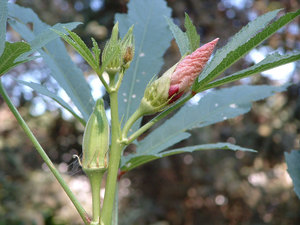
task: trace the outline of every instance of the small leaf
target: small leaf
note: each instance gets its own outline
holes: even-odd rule
[[[293,150],[289,153],[285,152],[285,157],[288,168],[288,172],[293,181],[294,187],[294,189],[299,199],[300,199],[300,151],[298,150]]]
[[[281,55],[277,53],[268,55],[267,57],[260,62],[250,67],[225,77],[212,82],[205,86],[205,89],[208,89],[223,85],[249,76],[255,74],[274,68],[279,66],[299,60],[300,60],[300,51],[292,53],[291,54]]]
[[[6,33],[6,26],[8,13],[7,8],[7,0],[0,0],[0,56],[1,56],[3,52],[5,47]]]
[[[170,18],[166,18],[167,21],[170,29],[175,39],[180,51],[182,57],[183,56],[186,54],[190,53],[190,46],[189,39],[186,33],[185,33],[176,25],[173,22]]]
[[[237,150],[243,151],[256,152],[255,150],[238,146],[239,145],[234,145],[230,143],[218,143],[214,144],[205,144],[199,145],[180,148],[164,151],[156,154],[150,155],[144,155],[137,157],[130,155],[126,157],[126,156],[122,159],[121,168],[122,171],[128,171],[133,169],[141,165],[157,159],[177,154],[199,151],[204,150],[218,150],[216,149],[228,150],[239,151]]]
[[[193,24],[190,18],[186,12],[185,15],[185,23],[184,25],[186,29],[186,34],[188,38],[189,42],[189,49],[192,53],[193,52],[198,48],[199,48],[200,44],[200,36],[197,32],[196,28]]]
[[[0,76],[4,74],[14,67],[29,60],[31,60],[30,59],[19,61],[15,61],[19,56],[26,52],[30,51],[30,45],[24,42],[17,42],[13,43],[5,42],[5,48],[3,53],[0,57]]]
[[[96,65],[100,65],[100,56],[101,50],[100,50],[96,41],[94,38],[91,38],[93,43],[93,47],[92,50],[94,54],[95,62],[96,63],[98,64]]]
[[[251,22],[235,35],[222,49],[218,50],[213,58],[210,62],[205,68],[201,75],[200,75],[198,84],[195,85],[194,90],[197,92],[199,88],[204,86],[233,64],[235,62],[242,57],[253,48],[273,34],[282,27],[291,21],[300,14],[300,10],[295,12],[289,13],[281,17],[276,21],[267,26],[270,21],[275,18],[279,10],[274,11],[270,12],[263,15]],[[262,28],[263,30],[259,32]]]

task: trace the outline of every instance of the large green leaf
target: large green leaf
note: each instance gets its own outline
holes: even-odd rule
[[[207,65],[199,78],[199,83],[195,85],[194,90],[198,90],[217,76],[229,67],[235,62],[260,43],[273,34],[282,27],[291,21],[300,14],[300,10],[295,12],[289,13],[281,17],[276,21],[267,26],[270,21],[275,18],[279,10],[275,10],[259,17],[255,20],[251,22],[240,31],[221,49],[217,51],[211,62]],[[260,32],[258,31],[263,30]]]
[[[57,102],[59,104],[67,110],[76,118],[84,124],[85,124],[85,122],[80,116],[75,113],[73,109],[68,105],[70,104],[67,103],[61,98],[54,93],[50,91],[44,86],[40,84],[32,82],[28,82],[20,80],[18,80],[19,83],[27,86],[31,88],[37,92],[50,98]]]
[[[298,150],[294,150],[289,153],[285,152],[285,157],[287,164],[288,168],[288,172],[293,181],[294,185],[294,189],[299,199],[300,199],[300,151]]]
[[[123,117],[123,121],[127,121],[130,116],[137,108],[144,93],[145,88],[153,76],[158,74],[163,64],[163,55],[170,44],[171,38],[172,38],[166,23],[165,17],[170,17],[171,9],[167,7],[165,0],[131,0],[128,5],[128,14],[117,14],[115,20],[119,22],[119,28],[121,36],[124,36],[130,27],[134,25],[133,31],[135,39],[135,57],[130,67],[124,76],[124,79],[120,89],[119,98],[120,117]],[[138,121],[134,126],[133,131],[138,127]]]
[[[0,0],[0,56],[1,56],[3,52],[5,47],[6,33],[6,26],[8,13],[7,10],[7,0]]]
[[[228,83],[247,77],[251,75],[259,73],[285,64],[299,60],[300,60],[300,52],[298,51],[290,54],[282,55],[278,53],[268,55],[267,57],[260,62],[250,67],[243,70],[237,72],[231,75],[217,80],[210,83],[206,86],[205,85],[205,89],[209,89],[215,87]]]
[[[156,154],[137,156],[139,157],[133,157],[129,160],[125,157],[121,164],[121,170],[124,171],[128,171],[133,169],[141,165],[157,159],[173,155],[178,154],[197,151],[204,150],[213,150],[217,149],[230,150],[238,151],[237,150],[243,151],[256,152],[255,150],[246,148],[231,144],[232,143],[218,143],[214,144],[205,144],[199,145],[180,148],[170,150],[161,152]]]
[[[28,60],[16,61],[16,60],[19,56],[26,52],[30,51],[30,45],[24,42],[14,42],[16,43],[5,42],[5,48],[2,55],[0,57],[0,76],[4,74],[14,67],[22,63],[27,61]]]
[[[197,105],[187,105],[183,107],[173,116],[152,132],[144,139],[137,144],[136,153],[126,156],[123,160],[123,164],[124,164],[133,158],[139,157],[145,155],[153,155],[157,154],[176,143],[189,137],[190,135],[187,131],[192,129],[206,126],[232,118],[245,113],[249,111],[251,107],[251,103],[270,96],[277,92],[285,91],[287,85],[278,87],[265,85],[253,86],[241,85],[239,86],[231,87],[209,92],[201,98]]]
[[[51,70],[51,75],[66,92],[81,113],[83,118],[87,121],[94,105],[94,101],[92,97],[90,88],[85,79],[83,74],[77,66],[72,61],[66,50],[65,46],[61,40],[57,39],[47,44],[44,48],[39,50],[39,52],[43,58],[45,63],[48,65]],[[8,4],[9,16],[13,19],[10,24],[21,36],[29,42],[36,40],[42,32],[48,32],[50,27],[47,24],[43,23],[31,9],[24,8],[14,4]],[[33,30],[30,30],[26,24],[31,22],[33,25]],[[53,32],[53,35],[58,35]]]

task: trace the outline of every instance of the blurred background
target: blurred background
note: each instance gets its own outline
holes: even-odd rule
[[[236,84],[282,84],[288,82],[292,83],[287,92],[278,94],[264,101],[254,103],[252,111],[247,114],[209,127],[193,130],[191,138],[176,145],[181,146],[197,143],[227,142],[258,150],[257,154],[241,152],[223,151],[206,151],[190,154],[184,154],[155,161],[134,170],[123,176],[120,182],[120,225],[196,225],[200,224],[219,225],[261,225],[265,224],[280,225],[293,225],[300,224],[300,200],[296,197],[291,180],[286,171],[283,152],[300,148],[300,62],[286,65],[240,81]],[[0,225],[45,225],[53,225],[82,224],[75,210],[21,129],[1,98],[0,99]],[[83,127],[53,101],[38,95],[30,89],[16,83],[15,78],[42,83],[68,101],[67,96],[49,75],[49,70],[40,58],[29,63],[20,65],[3,77],[3,82],[10,96],[46,151],[62,173],[72,189],[86,208],[90,212],[90,189],[87,179],[72,156],[81,153],[81,146]],[[182,27],[185,12],[189,13],[201,36],[201,44],[220,36],[219,47],[224,45],[231,36],[256,17],[271,10],[282,8],[286,11],[294,11],[300,8],[299,0],[211,0],[207,1],[187,0],[167,0],[168,6],[172,8],[175,23]],[[51,1],[35,0],[14,1],[23,6],[32,8],[42,20],[51,25],[60,22],[80,21],[84,23],[75,31],[90,45],[90,36],[94,37],[102,47],[110,35],[115,13],[127,13],[126,0],[55,0]],[[282,54],[300,48],[300,18],[297,18],[228,70],[227,75],[261,61],[267,53],[277,50]],[[93,73],[78,54],[68,47],[72,58],[83,71],[93,91],[94,99],[102,96],[107,99],[103,88]],[[165,56],[166,68],[178,60],[180,56],[176,44],[173,40]],[[12,41],[19,40],[19,35],[8,27],[7,40]],[[100,193],[103,197],[104,188]]]

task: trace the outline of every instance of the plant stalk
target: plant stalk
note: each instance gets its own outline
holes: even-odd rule
[[[55,167],[50,159],[29,128],[26,123],[21,116],[16,108],[12,103],[8,95],[3,87],[1,80],[0,81],[0,93],[3,97],[4,101],[6,102],[9,108],[26,134],[33,144],[37,151],[49,168],[50,170],[53,174],[74,205],[85,224],[85,225],[89,225],[90,223],[90,219],[88,215],[67,184],[59,172]]]
[[[105,195],[103,204],[101,220],[104,225],[111,225],[113,208],[114,206],[115,194],[116,192],[117,178],[119,167],[121,156],[121,152],[124,145],[120,143],[120,126],[118,112],[118,94],[117,90],[110,93],[111,113],[111,129],[112,135],[111,142],[111,146],[109,158],[108,171],[105,189]]]

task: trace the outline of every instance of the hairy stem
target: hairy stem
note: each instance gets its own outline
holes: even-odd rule
[[[0,80],[0,93],[3,97],[9,108],[26,134],[33,144],[38,152],[53,174],[74,205],[82,219],[86,225],[89,225],[90,221],[88,214],[85,211],[76,197],[70,189],[69,187],[59,172],[55,167],[50,159],[33,134],[28,126],[19,113],[14,105],[13,105]]]
[[[118,91],[114,91],[110,93],[111,113],[111,133],[112,131],[111,146],[109,160],[107,177],[105,191],[105,195],[103,204],[102,213],[101,219],[104,225],[111,225],[114,202],[116,190],[117,178],[119,167],[121,155],[121,151],[124,145],[120,143],[120,127],[118,113]]]

